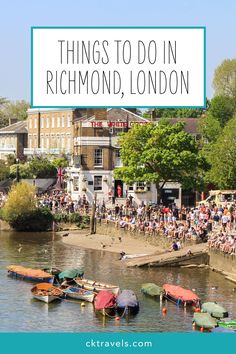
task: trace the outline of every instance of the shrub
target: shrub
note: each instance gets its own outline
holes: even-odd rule
[[[10,224],[19,216],[25,214],[26,214],[36,209],[35,188],[36,187],[32,186],[25,182],[21,182],[14,185],[13,185],[9,193],[8,198],[3,209],[3,214],[4,220],[5,220]]]
[[[46,231],[50,229],[51,229],[52,224],[53,220],[53,216],[49,209],[45,208],[39,208],[20,214],[18,214],[15,218],[11,219],[10,225],[15,229],[18,231],[31,231],[35,232]]]

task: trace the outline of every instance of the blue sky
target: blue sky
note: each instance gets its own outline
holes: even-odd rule
[[[12,100],[21,99],[30,100],[30,26],[37,26],[117,26],[207,26],[207,97],[213,97],[212,81],[215,68],[226,58],[236,58],[236,52],[235,38],[236,32],[236,2],[232,0],[221,1],[217,0],[198,0],[194,1],[188,0],[170,0],[166,1],[154,0],[137,1],[133,0],[121,0],[117,1],[107,0],[52,0],[28,1],[8,0],[10,1],[1,1],[0,27],[1,39],[0,72],[0,96],[6,97]]]

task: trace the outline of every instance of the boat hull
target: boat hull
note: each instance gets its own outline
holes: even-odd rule
[[[109,284],[104,284],[91,281],[87,282],[84,278],[83,280],[79,279],[75,279],[76,284],[82,288],[83,289],[84,289],[95,292],[99,292],[104,290],[112,292],[113,294],[117,296],[120,290],[118,286],[114,286]]]
[[[33,298],[43,302],[46,303],[51,303],[53,301],[60,299],[60,297],[59,296],[47,295],[46,296],[42,295],[33,295]]]
[[[11,277],[16,278],[20,280],[23,280],[33,282],[44,283],[48,283],[53,284],[54,280],[54,277],[47,277],[43,278],[28,276],[23,275],[16,272],[10,271],[8,271],[8,275]]]
[[[127,306],[125,307],[117,307],[117,312],[120,316],[125,315],[123,316],[136,315],[139,311],[139,306]]]
[[[185,289],[179,286],[172,285],[168,284],[164,284],[163,287],[164,293],[163,295],[166,299],[176,303],[177,305],[188,306],[186,305],[195,306],[199,307],[200,299],[193,291]]]
[[[93,303],[92,302],[94,301],[95,293],[91,292],[91,293],[86,294],[86,291],[85,293],[72,291],[66,289],[62,291],[66,297],[71,298],[77,300],[81,300],[89,302]]]

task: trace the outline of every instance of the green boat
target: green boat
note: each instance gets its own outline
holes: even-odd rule
[[[205,313],[195,312],[194,315],[193,319],[193,323],[195,323],[198,327],[202,328],[207,329],[215,328],[217,325],[217,320],[210,315],[209,313]]]
[[[161,297],[163,294],[163,288],[153,283],[144,283],[146,284],[142,284],[141,288],[141,292],[142,292],[147,295],[154,297]]]
[[[228,328],[235,327],[236,329],[236,321],[232,321],[232,320],[230,321],[218,321],[218,326],[224,328]]]
[[[223,306],[220,305],[215,302],[207,302],[202,304],[201,309],[202,312],[206,312],[210,314],[212,317],[219,318],[223,318],[228,317],[228,313]]]

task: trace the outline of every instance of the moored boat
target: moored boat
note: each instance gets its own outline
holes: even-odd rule
[[[201,305],[201,311],[209,313],[212,317],[219,318],[223,318],[228,317],[228,313],[224,307],[220,305],[215,302],[206,302]]]
[[[96,294],[95,292],[86,290],[78,287],[73,287],[71,286],[63,290],[63,292],[65,295],[67,297],[78,300],[82,300],[87,301],[92,303]]]
[[[163,294],[163,288],[153,283],[143,283],[141,287],[141,292],[142,292],[146,295],[148,295],[152,297],[162,298]]]
[[[54,276],[40,269],[36,269],[28,268],[16,265],[11,265],[7,267],[8,273],[8,275],[18,279],[42,283],[53,283],[54,279]]]
[[[97,295],[95,298],[94,303],[94,307],[96,312],[98,312],[104,316],[113,316],[115,315],[116,305],[116,299],[114,294],[110,291],[105,290],[101,290]]]
[[[122,290],[120,294],[118,295],[116,300],[117,312],[121,315],[135,315],[138,313],[139,309],[139,303],[137,298],[135,294],[132,290]]]
[[[179,305],[184,305],[182,306],[190,305],[199,307],[200,299],[193,291],[182,288],[182,287],[169,284],[165,284],[163,285],[164,293],[164,297],[169,300],[175,302]]]
[[[211,317],[211,315],[207,313],[195,312],[193,318],[193,323],[195,323],[198,327],[206,329],[211,329],[217,326],[217,322],[215,318]]]
[[[231,320],[227,321],[219,321],[217,322],[219,327],[226,328],[231,328],[236,329],[236,320]]]
[[[118,286],[104,283],[102,283],[92,280],[76,278],[75,280],[76,284],[80,286],[82,288],[96,292],[99,292],[105,290],[112,292],[115,296],[116,295],[118,294],[120,289],[119,288]]]
[[[60,289],[56,287],[49,283],[38,283],[40,284],[36,284],[31,290],[33,297],[38,300],[42,301],[46,303],[49,303],[60,298],[60,296],[64,293]]]
[[[84,273],[83,269],[77,268],[72,268],[74,269],[70,269],[60,272],[58,275],[58,277],[59,281],[68,280],[70,280],[76,278],[82,279]]]

